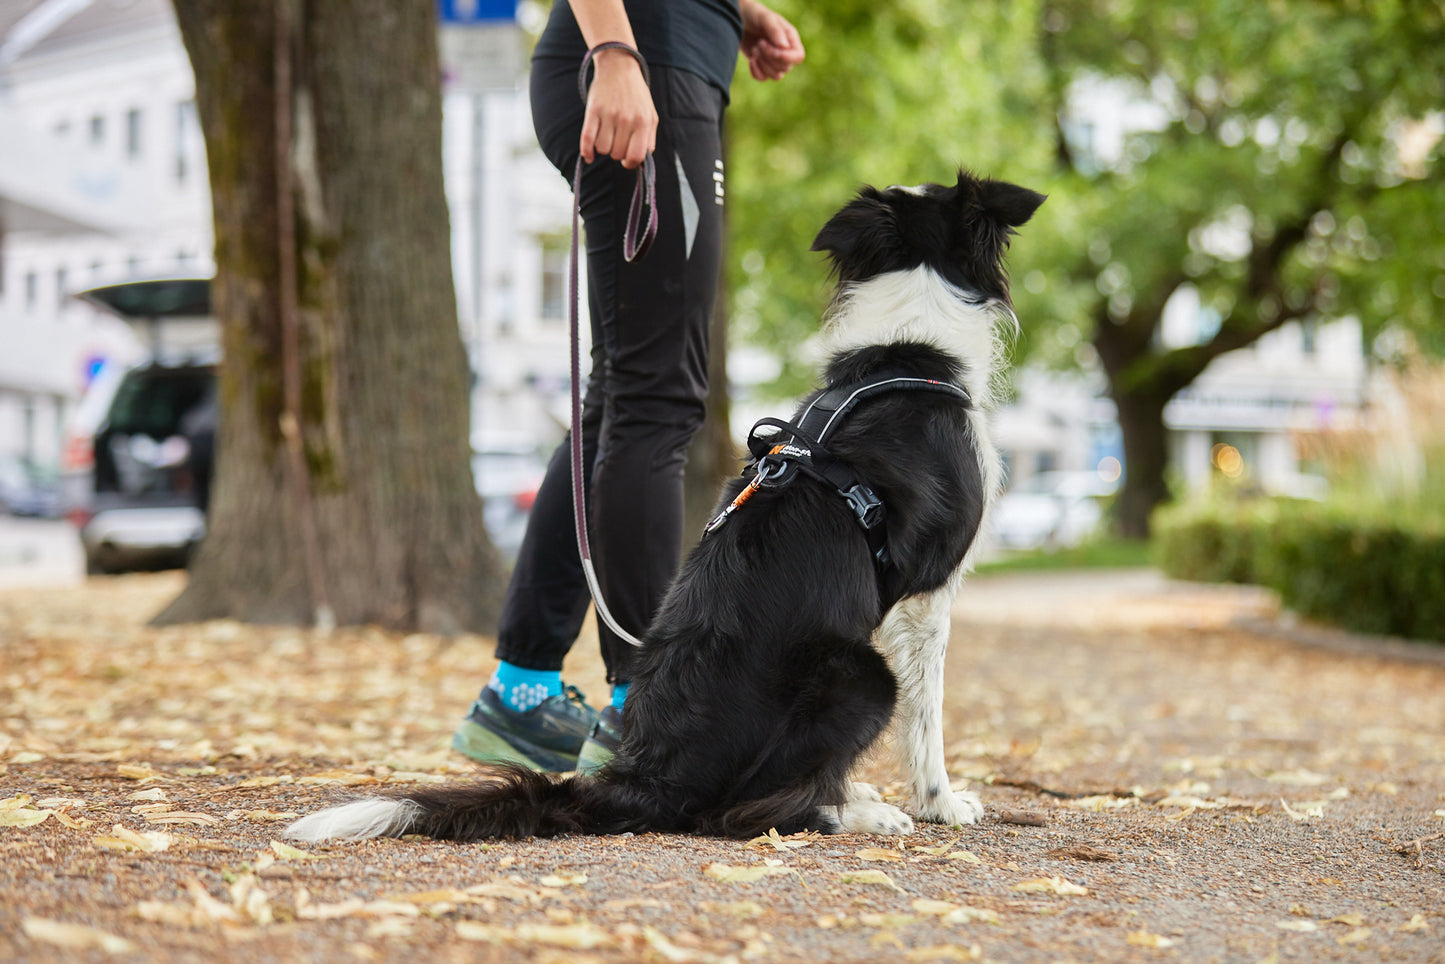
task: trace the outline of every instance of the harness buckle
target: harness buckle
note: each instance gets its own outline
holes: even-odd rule
[[[866,530],[872,530],[883,523],[885,514],[884,504],[868,486],[858,483],[846,490],[839,490],[840,494],[846,499],[862,527]]]

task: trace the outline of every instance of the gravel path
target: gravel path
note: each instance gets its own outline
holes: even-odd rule
[[[326,637],[291,629],[218,623],[153,631],[143,621],[181,587],[177,573],[95,580],[82,587],[0,591],[0,961],[661,961],[1012,961],[1445,962],[1445,648],[1355,637],[1279,618],[1270,597],[1254,590],[1169,583],[1150,571],[974,578],[959,599],[949,670],[948,747],[951,773],[979,787],[990,814],[978,828],[926,827],[907,839],[848,836],[725,841],[656,835],[475,845],[393,840],[295,850],[277,840],[283,820],[349,794],[468,774],[445,748],[451,727],[491,668],[491,642],[344,629]],[[582,643],[568,680],[604,693],[594,644]],[[864,774],[892,794],[897,774],[885,749]]]

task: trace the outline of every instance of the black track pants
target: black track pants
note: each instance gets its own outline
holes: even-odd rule
[[[677,569],[682,538],[683,480],[687,446],[704,419],[707,384],[708,333],[721,259],[723,196],[721,141],[722,93],[691,72],[653,67],[652,93],[660,118],[656,152],[659,231],[650,252],[639,262],[627,264],[621,246],[636,173],[607,158],[585,167],[582,189],[592,350],[582,415],[583,453],[594,564],[609,611],[629,633],[641,637]],[[589,600],[576,543],[572,512],[569,439],[554,454],[538,494],[504,601],[497,657],[528,669],[559,670],[581,626]],[[544,153],[570,183],[576,162],[583,110],[576,88],[577,63],[539,58],[532,65],[531,96],[534,125]],[[632,647],[603,625],[598,625],[609,682],[629,682]]]

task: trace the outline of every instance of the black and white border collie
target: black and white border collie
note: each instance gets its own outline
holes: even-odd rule
[[[451,840],[656,831],[745,837],[805,830],[907,834],[912,818],[847,776],[895,715],[914,817],[943,825],[973,824],[984,812],[977,794],[951,790],[941,730],[943,672],[952,601],[969,566],[971,547],[1001,481],[1001,463],[985,424],[1000,356],[1000,325],[1015,325],[1002,261],[1013,229],[1027,221],[1045,198],[1029,189],[960,172],[955,186],[867,188],[826,223],[812,247],[831,256],[839,285],[825,321],[826,387],[854,383],[880,371],[943,382],[964,391],[893,391],[862,400],[830,436],[827,449],[864,479],[885,505],[887,566],[879,568],[855,513],[836,491],[810,477],[778,489],[761,489],[692,550],[645,637],[624,717],[621,749],[599,774],[558,778],[511,766],[490,767],[483,782],[354,801],[304,817],[287,828],[288,837],[311,841],[419,834]],[[741,479],[726,486],[719,508],[730,504],[745,485]]]

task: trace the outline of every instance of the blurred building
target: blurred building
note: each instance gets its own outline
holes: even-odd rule
[[[1360,428],[1373,389],[1360,324],[1354,318],[1309,320],[1288,323],[1250,346],[1219,357],[1188,387],[1168,403],[1163,417],[1170,436],[1171,465],[1184,489],[1198,491],[1221,479],[1278,494],[1315,498],[1324,494],[1325,481],[1311,463],[1323,433]],[[1026,370],[1017,376],[1018,402],[1001,410],[998,421],[999,443],[1010,469],[1010,486],[1025,484],[1039,473],[1097,471],[1109,477],[1123,461],[1122,440],[1102,376],[1066,376]],[[1160,102],[1123,83],[1098,79],[1077,83],[1062,121],[1076,164],[1081,171],[1127,170],[1137,158],[1131,156],[1131,134],[1165,128],[1172,118]],[[1218,331],[1220,319],[1187,284],[1167,304],[1159,337],[1160,348],[1169,349],[1204,343]],[[1209,244],[1240,256],[1248,244],[1248,225],[1221,222],[1210,229]]]
[[[1171,464],[1179,482],[1189,491],[1203,491],[1219,480],[1252,486],[1271,494],[1316,498],[1325,495],[1326,483],[1315,462],[1319,444],[1329,433],[1359,431],[1377,387],[1371,377],[1358,320],[1346,318],[1322,322],[1292,322],[1261,338],[1255,345],[1222,355],[1166,406],[1164,417],[1169,436]],[[1103,378],[1024,369],[1016,374],[1017,401],[999,408],[994,427],[1008,468],[1010,488],[1022,485],[1042,473],[1096,471],[1111,482],[1125,458],[1113,403],[1104,394]],[[1162,339],[1169,348],[1193,344],[1209,336],[1218,319],[1200,307],[1193,290],[1185,288],[1167,309]]]
[[[144,357],[142,345],[124,325],[73,298],[80,289],[137,277],[208,274],[214,271],[212,225],[203,140],[195,113],[193,77],[169,0],[0,0],[0,453],[52,465],[60,457],[66,420],[99,365],[127,365]],[[565,272],[570,209],[568,187],[537,150],[526,97],[524,39],[520,29],[454,22],[498,4],[440,4],[451,23],[440,25],[444,67],[444,165],[451,215],[460,329],[475,372],[474,423],[479,436],[509,435],[547,442],[561,434],[557,400],[568,388]]]

